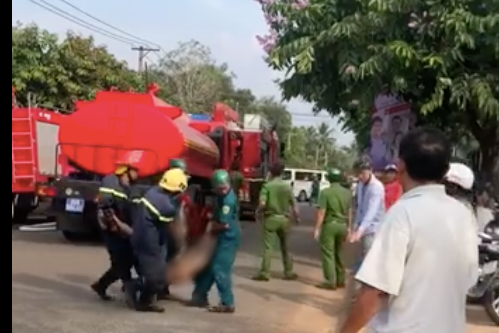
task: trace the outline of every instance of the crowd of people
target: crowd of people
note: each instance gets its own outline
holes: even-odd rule
[[[420,128],[411,131],[401,139],[397,163],[386,166],[382,174],[376,174],[370,161],[363,158],[354,165],[358,180],[354,193],[344,185],[343,172],[335,167],[326,171],[330,187],[320,191],[316,201],[317,213],[313,236],[320,245],[324,281],[316,287],[331,290],[345,287],[348,271],[355,277],[357,287],[351,309],[337,332],[356,333],[369,324],[372,333],[389,332],[418,333],[437,332],[465,333],[466,320],[466,295],[478,277],[478,230],[494,217],[486,208],[489,198],[485,189],[475,187],[473,171],[464,164],[451,162],[452,145],[441,131],[429,128]],[[185,237],[175,222],[185,199],[183,194],[188,184],[185,162],[174,159],[158,184],[140,196],[133,186],[138,174],[137,161],[126,156],[118,164],[116,172],[103,178],[100,190],[99,221],[111,260],[111,267],[91,288],[104,300],[111,300],[106,290],[113,283],[121,279],[128,307],[138,311],[161,312],[165,310],[154,301],[171,298],[165,273],[168,264],[178,256],[179,246]],[[217,169],[211,178],[216,200],[207,231],[216,242],[207,266],[193,276],[194,290],[187,306],[202,307],[216,313],[234,313],[235,307],[232,285],[232,269],[241,238],[238,198],[229,172]],[[289,225],[300,220],[291,187],[281,177],[285,167],[280,163],[270,167],[270,178],[262,187],[256,216],[263,226],[263,250],[261,270],[252,278],[256,281],[269,281],[270,265],[275,239],[280,241],[285,279],[297,279],[288,250]],[[345,241],[359,246],[359,254],[353,267],[346,267],[342,259],[342,249]],[[207,294],[213,285],[217,287],[221,300],[218,306],[209,306]],[[132,268],[137,272],[138,278],[132,278]]]
[[[387,166],[383,173],[375,173],[369,160],[360,160],[355,167],[359,181],[351,201],[344,198],[347,193],[334,190],[338,188],[334,170],[328,173],[332,188],[322,191],[319,198],[315,237],[322,239],[333,230],[337,230],[337,242],[325,248],[321,242],[325,282],[320,286],[330,288],[338,288],[344,285],[345,268],[340,254],[342,241],[359,244],[360,250],[355,264],[351,269],[355,282],[354,292],[346,297],[353,299],[349,312],[337,328],[339,333],[356,333],[366,326],[371,333],[390,332],[417,333],[438,332],[464,333],[466,329],[466,296],[471,287],[478,281],[478,230],[495,218],[485,206],[489,198],[485,190],[476,187],[472,170],[464,164],[451,162],[452,144],[441,131],[429,128],[420,128],[407,133],[400,142],[399,157],[396,164]]]
[[[140,170],[140,158],[128,152],[117,164],[115,172],[103,178],[99,192],[98,218],[104,241],[110,257],[110,268],[90,287],[104,301],[112,300],[107,291],[110,285],[121,279],[127,307],[144,312],[164,312],[164,308],[155,301],[172,299],[169,288],[169,271],[175,269],[172,264],[180,258],[180,252],[185,248],[186,234],[178,220],[183,208],[188,205],[188,197],[184,193],[188,186],[188,177],[184,160],[173,160],[157,185],[150,188],[142,195],[135,184]],[[234,295],[232,289],[232,269],[240,242],[239,207],[237,193],[240,186],[240,175],[217,169],[210,180],[215,197],[209,223],[202,234],[215,241],[207,264],[195,271],[191,279],[194,285],[191,299],[184,302],[185,306],[207,308],[210,312],[231,313],[235,311]],[[261,190],[256,214],[264,229],[262,262],[260,271],[252,278],[256,281],[269,281],[270,265],[275,236],[280,240],[286,280],[294,280],[298,276],[294,273],[292,260],[288,250],[289,221],[300,222],[292,190],[282,178],[285,166],[279,163],[270,167],[269,177]],[[208,294],[213,284],[217,287],[221,302],[216,306],[209,306]],[[132,277],[132,269],[136,272],[137,277]],[[205,252],[211,249],[206,247]]]
[[[116,171],[103,178],[100,189],[98,217],[103,236],[110,258],[110,268],[91,287],[101,299],[107,301],[112,299],[107,292],[108,287],[118,280],[122,281],[127,305],[132,309],[145,312],[164,312],[164,308],[158,305],[157,299],[171,299],[166,272],[167,265],[177,257],[185,236],[180,227],[175,221],[187,198],[183,195],[188,186],[188,177],[185,163],[181,160],[172,160],[169,167],[157,185],[150,188],[142,196],[134,184],[137,179],[141,161],[131,154],[126,154],[118,163]],[[212,174],[212,185],[217,198],[209,230],[216,242],[209,265],[193,277],[194,287],[191,300],[186,302],[186,306],[205,307],[211,312],[226,313],[234,312],[234,297],[232,291],[231,273],[240,238],[240,228],[238,222],[238,207],[236,194],[231,187],[231,181],[228,171],[218,170]],[[216,306],[208,306],[207,294],[215,283],[222,301]],[[137,273],[137,278],[132,276],[132,269]]]

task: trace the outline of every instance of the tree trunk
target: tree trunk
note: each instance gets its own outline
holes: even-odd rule
[[[494,188],[494,196],[499,200],[499,122],[492,116],[479,122],[478,112],[472,108],[466,109],[465,117],[472,134],[478,142],[481,155],[481,159],[478,164],[479,169],[487,181],[491,182]]]
[[[492,183],[494,187],[494,196],[499,200],[499,145],[496,144],[495,138],[490,138],[487,140],[482,141],[484,142],[479,142],[480,146],[481,157],[480,170],[484,175],[486,179]]]
[[[320,152],[320,148],[318,147],[316,148],[315,157],[315,168],[319,168],[318,167]]]

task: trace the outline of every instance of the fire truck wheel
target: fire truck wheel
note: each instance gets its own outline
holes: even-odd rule
[[[25,223],[29,214],[31,210],[25,209],[24,207],[20,207],[16,206],[14,202],[12,202],[12,223],[15,224]]]
[[[68,231],[62,231],[62,233],[65,239],[70,242],[80,242],[90,238],[88,235],[84,235],[80,233]]]
[[[306,191],[303,190],[299,192],[298,199],[299,202],[303,202],[307,201],[307,195]]]

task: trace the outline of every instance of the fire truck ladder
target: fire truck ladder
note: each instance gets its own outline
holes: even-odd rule
[[[35,184],[36,178],[35,147],[34,131],[33,128],[33,120],[31,116],[31,109],[15,109],[14,107],[12,117],[12,171],[13,183]]]

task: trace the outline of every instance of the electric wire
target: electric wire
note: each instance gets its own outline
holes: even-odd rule
[[[68,1],[64,0],[59,0],[75,10],[96,21],[129,37],[124,37],[95,25],[77,17],[66,11],[44,0],[27,0],[35,5],[84,28],[109,38],[134,47],[139,44],[146,43],[146,46],[152,45],[158,47],[165,53],[164,49],[160,45],[134,35],[126,32],[98,18],[74,5]],[[317,115],[302,113],[289,113],[293,117],[323,119],[331,119],[331,116],[325,115]],[[148,56],[146,58],[153,64],[157,63]],[[154,53],[158,60],[162,59],[160,55]]]
[[[142,38],[140,37],[127,32],[115,26],[110,24],[103,20],[91,14],[66,0],[58,0],[61,2],[72,8],[76,11],[100,23],[105,26],[118,32],[134,40],[139,41],[146,44],[146,46],[155,46],[159,48],[163,51],[162,47],[158,44]]]
[[[44,0],[27,0],[30,2],[54,14],[78,25],[89,30],[109,38],[134,47],[138,45],[137,41],[132,40],[132,39],[115,34],[97,26],[87,22],[51,4]]]

